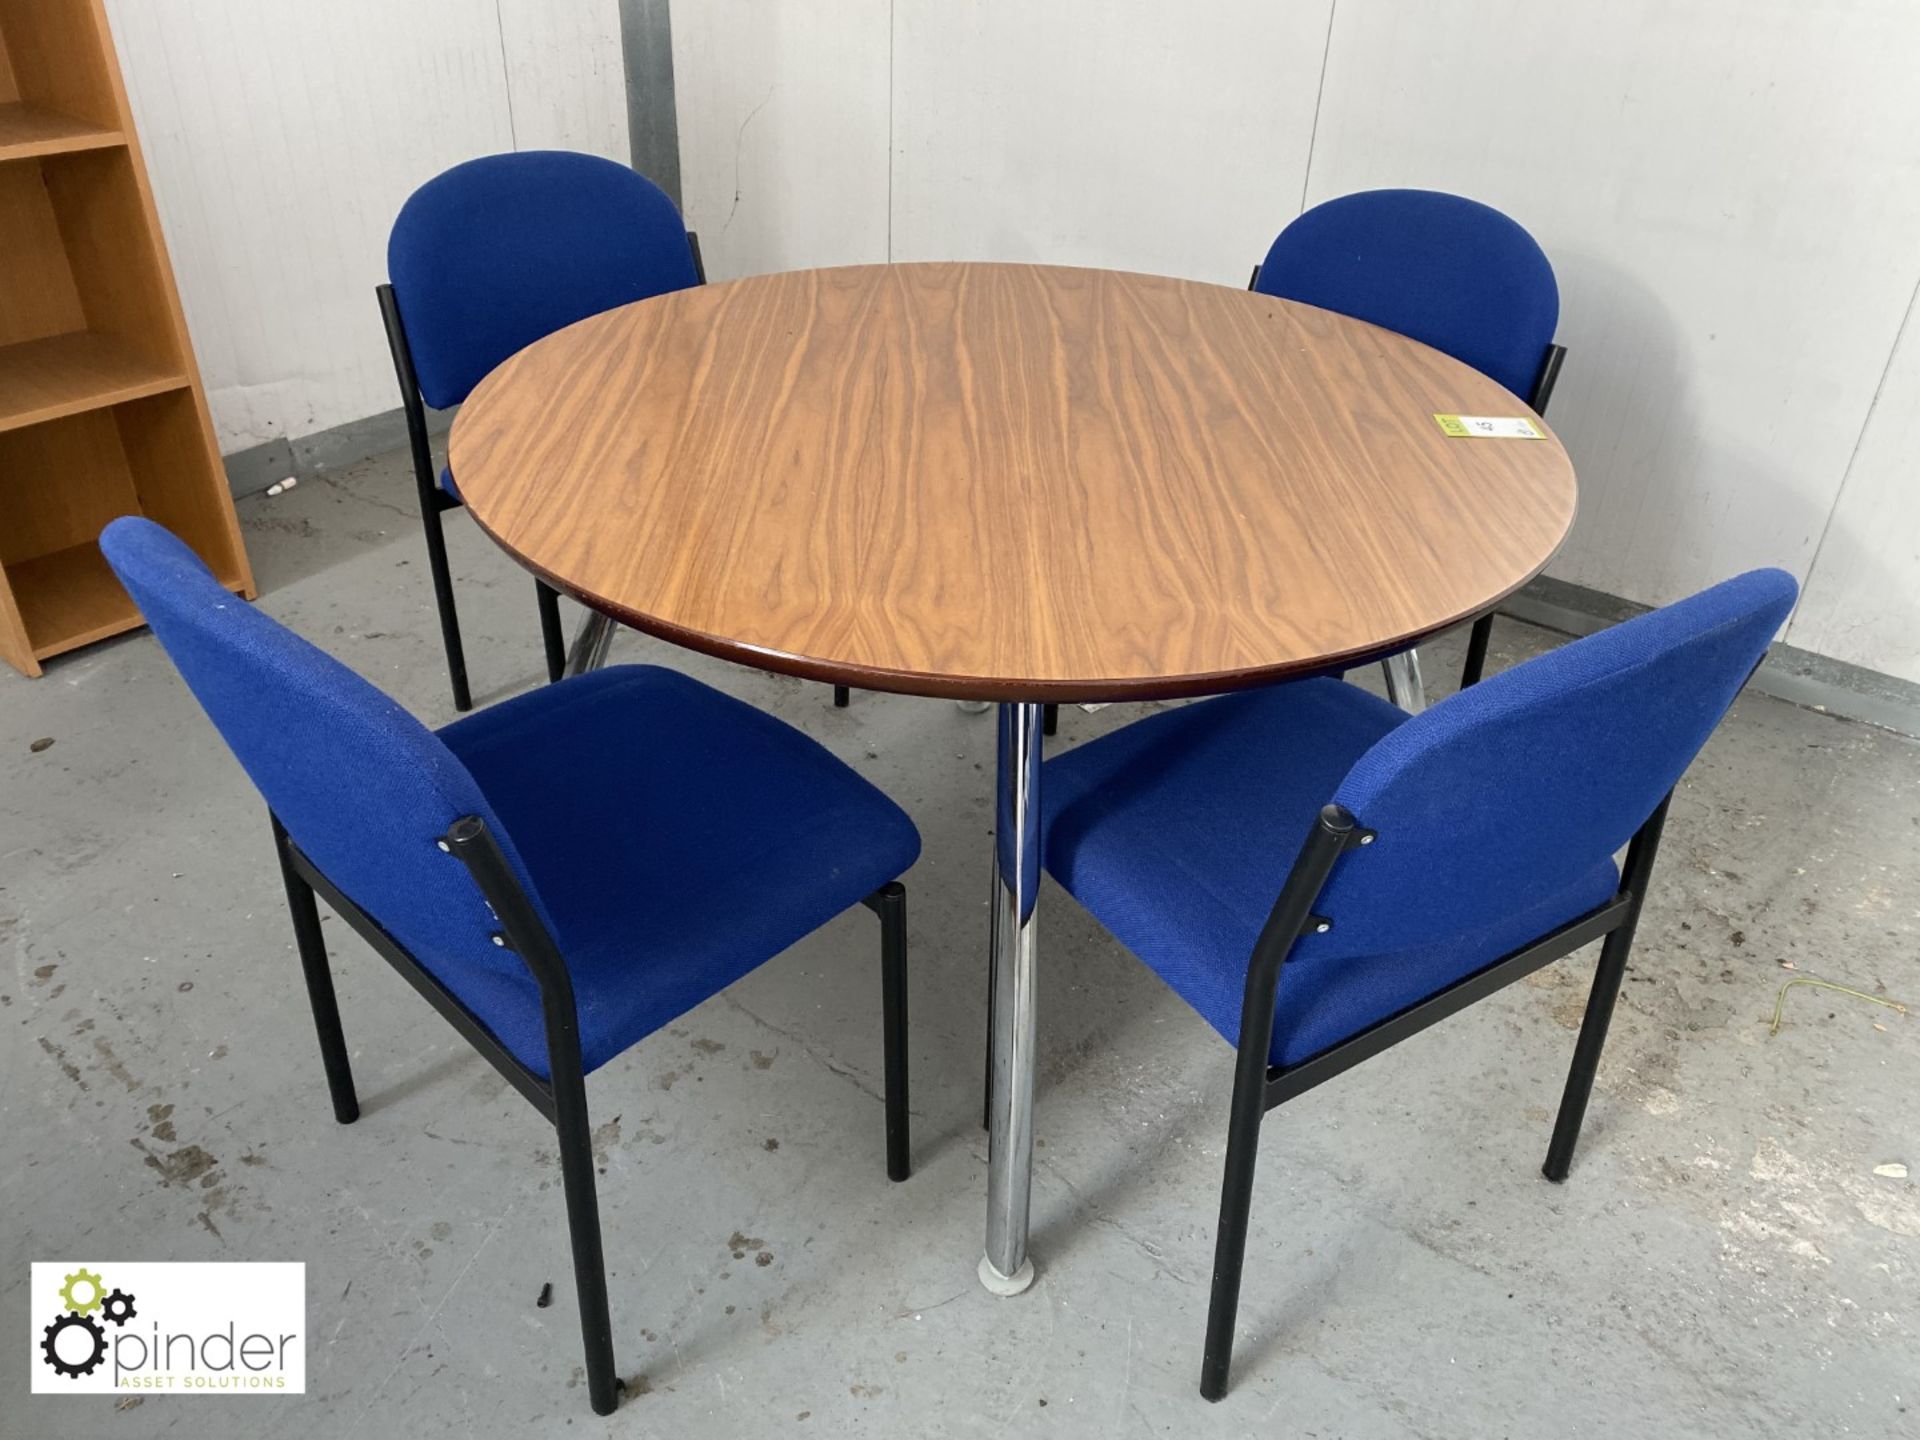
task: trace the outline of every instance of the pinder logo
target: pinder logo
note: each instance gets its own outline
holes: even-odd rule
[[[32,1391],[37,1394],[74,1394],[134,1390],[193,1394],[304,1393],[305,1266],[298,1263],[129,1263],[69,1266],[35,1262],[32,1267],[33,1342],[38,1363],[32,1367]]]

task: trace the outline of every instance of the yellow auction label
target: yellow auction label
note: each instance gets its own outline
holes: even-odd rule
[[[1434,417],[1443,432],[1450,436],[1468,438],[1505,438],[1539,440],[1545,438],[1544,432],[1527,417],[1483,417],[1436,413]]]

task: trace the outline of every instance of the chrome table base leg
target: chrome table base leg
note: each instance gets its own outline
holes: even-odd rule
[[[1410,714],[1420,714],[1426,704],[1418,650],[1409,650],[1389,657],[1381,662],[1389,701]]]
[[[1037,1037],[1035,912],[1040,875],[1040,779],[1042,706],[1031,704],[1002,704],[999,709],[995,859],[992,889],[992,1079],[990,1100],[988,1207],[985,1252],[978,1271],[984,1287],[999,1295],[1017,1295],[1031,1284],[1035,1274],[1027,1252],[1034,1134],[1032,1122]]]
[[[564,672],[566,676],[580,675],[602,668],[606,662],[615,626],[613,619],[595,610],[588,609],[577,628],[569,650]]]

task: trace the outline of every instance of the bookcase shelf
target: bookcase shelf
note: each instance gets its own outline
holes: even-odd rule
[[[228,587],[251,599],[254,589],[100,0],[0,0],[0,549],[0,658],[32,676],[47,657],[137,626],[140,617],[96,550],[100,527],[121,514],[149,515],[181,536]]]
[[[116,128],[104,126],[48,108],[17,101],[0,103],[0,163],[16,160],[121,145],[125,136]]]
[[[9,570],[9,579],[18,593],[22,621],[36,660],[140,626],[139,613],[113,575],[96,544],[85,542],[32,559]]]
[[[187,374],[176,364],[156,361],[118,337],[87,332],[74,332],[0,347],[0,432],[179,388],[189,384]]]

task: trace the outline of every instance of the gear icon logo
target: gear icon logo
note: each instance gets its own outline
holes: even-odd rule
[[[75,1378],[90,1374],[105,1356],[107,1349],[106,1336],[100,1325],[88,1316],[70,1311],[61,1315],[45,1328],[41,1348],[47,1361],[58,1375]],[[84,1359],[75,1360],[63,1357],[60,1346],[61,1336],[70,1329],[84,1331],[91,1342],[90,1351]]]
[[[82,1267],[74,1273],[67,1275],[59,1293],[61,1301],[66,1310],[78,1315],[85,1315],[100,1307],[105,1293],[102,1278],[96,1273]],[[85,1299],[78,1295],[79,1291],[85,1291]]]
[[[44,1329],[39,1347],[47,1364],[59,1375],[74,1379],[92,1374],[104,1358],[109,1344],[102,1321],[121,1327],[137,1314],[133,1295],[117,1288],[108,1293],[102,1276],[83,1267],[67,1275],[58,1292],[62,1310]]]

